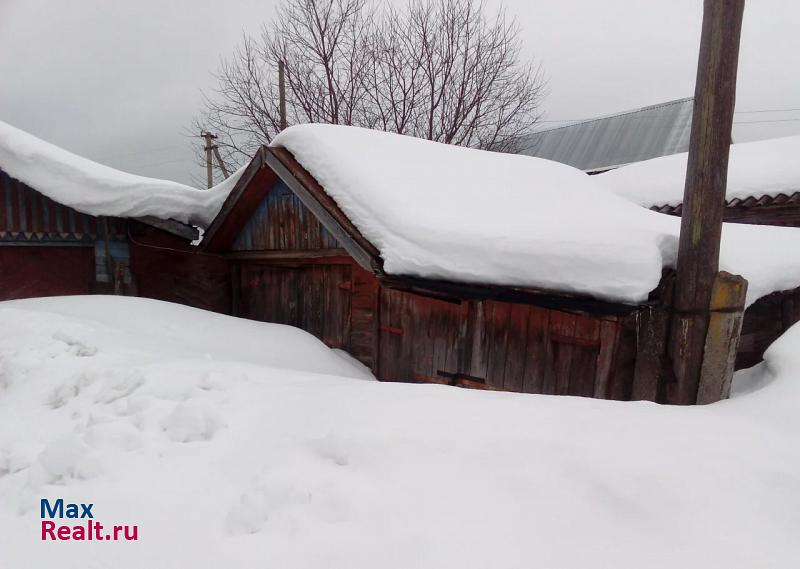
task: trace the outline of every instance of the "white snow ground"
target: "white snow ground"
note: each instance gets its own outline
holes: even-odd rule
[[[484,392],[439,386],[380,383],[303,332],[282,326],[254,323],[145,299],[102,297],[73,297],[0,302],[0,564],[1,568],[253,568],[570,568],[790,568],[800,561],[800,381],[800,327],[793,328],[768,351],[767,364],[738,375],[734,399],[705,407],[681,408],[574,398]],[[97,521],[140,525],[138,542],[40,542],[39,498],[93,503]]]

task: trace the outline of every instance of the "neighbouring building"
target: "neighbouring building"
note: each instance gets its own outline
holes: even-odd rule
[[[591,174],[598,173],[649,159],[688,151],[694,98],[689,97],[660,104],[577,122],[556,128],[541,130],[524,137],[520,145],[520,153],[555,161],[572,166]]]
[[[229,296],[225,262],[197,255],[191,243],[198,238],[198,230],[188,222],[197,222],[218,209],[220,192],[202,192],[177,183],[131,175],[84,159],[0,121],[0,300],[59,295],[90,294],[136,294],[220,310],[227,309]]]

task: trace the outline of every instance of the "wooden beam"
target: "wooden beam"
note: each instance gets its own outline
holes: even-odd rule
[[[166,220],[157,218],[153,216],[144,216],[133,219],[145,224],[167,232],[187,240],[188,241],[196,241],[199,237],[199,232],[197,228],[171,219]]]
[[[254,261],[263,260],[278,260],[315,259],[335,257],[348,257],[348,252],[344,249],[336,248],[334,249],[312,250],[265,250],[243,251],[234,251],[225,255],[226,258],[234,260],[250,260]]]
[[[531,305],[558,310],[605,316],[615,316],[626,315],[641,309],[643,305],[638,305],[610,302],[589,297],[530,288],[520,288],[497,285],[484,285],[468,283],[460,283],[408,276],[383,275],[378,278],[382,286],[447,301],[456,302],[467,300],[490,300]]]
[[[672,325],[670,350],[675,380],[667,389],[667,402],[681,404],[694,404],[697,398],[709,319],[709,307],[712,289],[718,270],[720,241],[725,199],[729,151],[734,110],[738,57],[744,0],[705,0],[695,91],[694,107],[684,195],[675,292],[675,315]]]

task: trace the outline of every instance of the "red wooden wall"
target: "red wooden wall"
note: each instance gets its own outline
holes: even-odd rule
[[[377,279],[346,257],[312,259],[293,258],[237,262],[239,290],[234,314],[254,319],[297,326],[317,336],[330,346],[347,350],[383,380],[447,383],[522,392],[609,397],[621,321],[616,316],[597,317],[521,304],[492,301],[450,301],[382,287]]]
[[[89,294],[92,290],[95,272],[95,260],[93,247],[67,246],[0,246],[0,300],[6,300],[46,296]]]

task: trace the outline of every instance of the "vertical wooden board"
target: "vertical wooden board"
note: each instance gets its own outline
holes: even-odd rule
[[[322,275],[323,304],[319,307],[320,311],[323,341],[329,346],[344,349],[349,349],[349,341],[351,333],[351,293],[352,287],[350,269],[350,265],[325,265],[316,270],[321,270]]]
[[[597,369],[592,396],[596,398],[606,399],[611,398],[610,388],[612,383],[611,378],[615,366],[620,338],[620,331],[621,327],[619,319],[603,319],[600,324],[600,344],[597,362]]]
[[[550,319],[551,324],[550,330],[552,353],[554,384],[550,386],[555,394],[568,394],[572,360],[574,353],[574,345],[562,341],[562,339],[573,337],[576,323],[576,316],[568,313],[554,311]]]
[[[377,374],[378,330],[378,301],[379,287],[377,279],[358,265],[353,264],[349,266],[352,272],[351,319],[350,339],[349,343],[351,354],[371,369]]]
[[[511,315],[511,304],[502,302],[486,301],[487,307],[486,315],[487,339],[490,345],[486,373],[484,377],[487,385],[500,389],[504,387],[504,377],[509,335],[509,323]]]
[[[40,205],[41,195],[39,192],[32,192],[30,194],[29,206],[30,220],[29,230],[34,233],[38,233],[41,232],[41,220],[40,222],[41,209]]]
[[[4,232],[10,229],[9,217],[11,212],[9,207],[10,203],[10,178],[0,169],[0,231]]]
[[[574,336],[577,343],[573,349],[573,360],[570,366],[570,372],[568,394],[587,397],[593,397],[597,370],[597,361],[600,348],[600,336],[601,324],[598,319],[582,315],[576,315]]]
[[[588,397],[592,397],[594,392],[594,385],[597,372],[598,350],[578,345],[572,347],[568,395]]]
[[[238,263],[233,263],[230,267],[231,289],[231,315],[236,317],[240,316],[242,309],[241,293],[242,291],[242,280],[241,265]]]
[[[379,356],[380,360],[379,369],[381,379],[392,381],[409,381],[414,379],[413,366],[409,354],[406,353],[409,342],[404,337],[407,331],[402,327],[405,321],[403,317],[404,307],[403,293],[388,289],[380,288],[380,299]]]
[[[468,303],[451,303],[438,300],[431,300],[428,304],[428,314],[426,315],[429,319],[428,336],[432,351],[430,355],[431,361],[431,375],[438,376],[440,371],[450,374],[456,374],[461,371],[459,365],[460,360],[459,356],[464,342],[464,335],[468,314]]]
[[[472,376],[486,378],[488,370],[489,355],[491,351],[491,344],[489,340],[487,321],[487,301],[478,301],[472,304],[471,310],[473,310],[472,323],[472,338],[466,340],[472,342],[472,350],[469,368],[466,373]]]
[[[532,306],[529,313],[526,337],[527,342],[525,358],[526,359],[523,380],[523,393],[543,393],[546,363],[548,351],[547,347],[550,343],[549,336],[549,319],[551,311],[546,309]]]
[[[18,232],[22,230],[19,221],[19,217],[18,213],[20,205],[19,194],[20,194],[18,184],[16,180],[10,178],[10,185],[9,189],[10,193],[10,221],[8,230],[14,232]]]
[[[617,344],[614,355],[614,361],[608,386],[604,395],[595,395],[606,399],[623,400],[630,400],[633,389],[634,377],[636,367],[638,346],[637,345],[637,323],[638,317],[635,312],[620,318],[617,334]]]
[[[644,307],[635,314],[637,326],[636,348],[636,357],[631,387],[631,399],[638,400],[658,401],[662,398],[663,392],[666,387],[665,364],[668,347],[671,313],[662,306]]]
[[[524,388],[525,368],[527,363],[528,329],[531,312],[531,307],[527,305],[513,304],[510,308],[510,316],[508,322],[508,328],[506,336],[506,349],[503,389],[510,391],[522,392]]]

